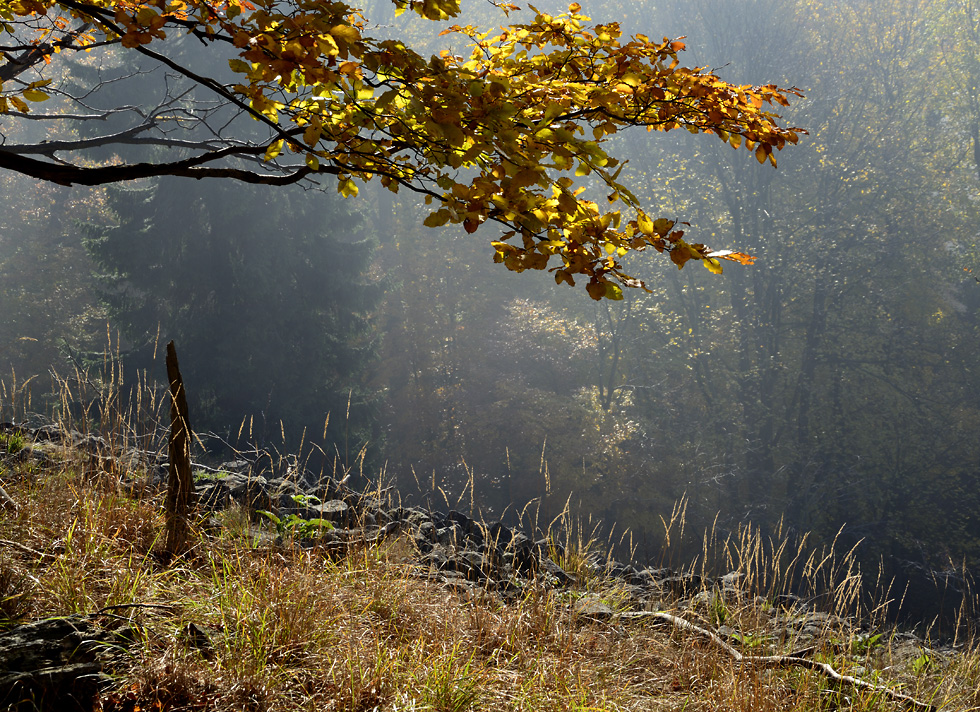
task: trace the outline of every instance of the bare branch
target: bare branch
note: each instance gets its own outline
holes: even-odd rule
[[[732,659],[741,664],[767,668],[790,667],[801,667],[819,672],[835,681],[855,688],[867,690],[882,694],[911,708],[933,711],[937,709],[934,705],[918,700],[891,688],[849,675],[842,674],[833,668],[830,664],[794,655],[749,656],[741,653],[715,633],[675,615],[664,612],[625,612],[617,617],[633,619],[651,618],[665,622],[677,628],[689,631],[706,638],[729,655]]]
[[[110,145],[149,145],[173,148],[180,148],[196,150],[213,151],[231,147],[246,149],[250,154],[255,146],[243,143],[234,143],[230,140],[221,142],[215,140],[201,141],[150,136],[142,137],[135,135],[153,128],[152,124],[148,125],[144,124],[118,133],[105,135],[88,139],[45,141],[34,144],[3,145],[3,150],[9,153],[20,155],[42,155],[54,158],[54,153],[80,151]]]
[[[199,85],[206,88],[267,126],[282,139],[290,139],[289,135],[279,124],[253,108],[220,83],[213,79],[197,73],[173,60],[140,44],[132,49],[137,52],[151,58],[175,71]],[[96,22],[114,34],[121,36],[125,34],[124,30],[109,19],[108,13],[100,8],[71,0],[62,0],[60,4],[88,15]],[[207,39],[215,39],[211,35]]]
[[[286,167],[278,166],[282,174],[265,174],[239,168],[204,166],[200,164],[236,156],[262,154],[265,148],[253,146],[241,146],[213,151],[184,160],[166,163],[142,163],[96,167],[83,167],[65,163],[52,163],[31,158],[0,149],[0,168],[13,170],[32,177],[65,186],[78,185],[90,186],[162,176],[173,176],[195,178],[229,178],[248,183],[279,186],[293,184],[309,176],[313,171],[305,166]],[[317,173],[336,174],[341,170],[330,166],[321,166]]]

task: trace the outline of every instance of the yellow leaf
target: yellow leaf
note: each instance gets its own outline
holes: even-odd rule
[[[560,284],[565,281],[569,286],[574,286],[574,281],[570,273],[565,270],[557,270],[555,273],[555,278],[556,284]]]
[[[358,189],[353,180],[348,177],[340,178],[338,189],[338,191],[344,198],[355,197],[358,195]]]
[[[22,96],[26,99],[33,102],[41,102],[48,99],[49,95],[41,91],[34,89],[27,89],[22,92]]]
[[[308,146],[313,147],[317,144],[320,138],[322,130],[321,127],[314,125],[310,125],[304,130],[303,139]]]
[[[558,207],[564,214],[569,215],[573,214],[576,210],[578,206],[574,198],[568,192],[562,192],[558,197]]]
[[[326,35],[322,35],[316,39],[317,46],[322,53],[328,56],[335,56],[339,54],[339,48],[334,38],[330,34]]]
[[[552,102],[545,106],[543,121],[546,125],[551,123],[555,118],[564,113],[565,109],[562,105],[556,102]]]
[[[672,221],[664,218],[660,218],[653,222],[653,230],[662,237],[666,236],[668,232],[672,229],[675,223]]]
[[[440,227],[449,222],[451,216],[447,209],[443,208],[427,216],[423,222],[424,226],[432,228]]]
[[[357,29],[349,25],[343,24],[332,27],[329,31],[330,35],[343,41],[349,44],[357,43],[361,38]]]
[[[643,82],[643,78],[639,75],[635,73],[627,73],[622,77],[621,82],[633,88],[639,87]]]
[[[722,274],[723,270],[722,266],[719,260],[714,258],[704,258],[703,263],[705,267],[711,272],[715,274]]]
[[[319,161],[317,157],[313,154],[307,154],[305,158],[306,165],[313,171],[317,171],[319,168]]]
[[[383,111],[392,101],[399,94],[398,89],[389,89],[380,96],[375,102],[375,109],[378,111]]]
[[[643,213],[639,213],[637,218],[638,226],[641,232],[646,235],[651,236],[655,233],[654,224],[647,215]]]
[[[277,157],[280,153],[285,142],[281,139],[269,145],[264,155],[264,160],[269,161]]]

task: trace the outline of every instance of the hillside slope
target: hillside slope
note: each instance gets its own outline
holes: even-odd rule
[[[838,587],[817,606],[789,593],[786,581],[751,531],[728,543],[732,570],[719,577],[706,571],[639,568],[609,560],[597,546],[556,525],[536,538],[498,523],[480,523],[459,512],[428,512],[398,505],[393,492],[355,493],[329,477],[312,481],[294,468],[260,475],[244,462],[198,473],[201,500],[192,550],[169,564],[162,558],[163,461],[55,426],[28,430],[7,424],[0,434],[0,693],[8,709],[199,710],[425,710],[455,712],[506,710],[803,710],[980,709],[980,656],[971,643],[937,650],[918,637],[874,628],[875,611],[858,618],[855,601],[860,579],[845,557],[796,552],[811,585],[833,580]]]

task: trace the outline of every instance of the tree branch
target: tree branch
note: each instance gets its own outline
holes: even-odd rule
[[[903,703],[914,709],[937,711],[935,705],[923,702],[890,688],[859,678],[839,673],[830,664],[792,655],[745,656],[715,633],[692,623],[678,616],[663,612],[624,612],[618,617],[633,619],[652,618],[666,622],[675,627],[692,632],[709,640],[724,651],[738,663],[768,668],[789,667],[802,667],[822,673],[834,681],[854,687],[882,694],[892,699]]]
[[[115,134],[109,134],[88,139],[43,141],[35,144],[15,144],[2,146],[2,150],[8,153],[20,155],[43,155],[53,158],[55,153],[61,151],[67,152],[78,151],[110,145],[148,145],[199,150],[214,151],[231,148],[242,154],[262,154],[265,149],[246,144],[229,145],[215,145],[219,143],[229,144],[231,141],[174,139],[161,136],[139,137],[138,134],[156,127],[151,121]]]
[[[265,174],[238,168],[222,167],[201,167],[200,164],[228,157],[259,154],[265,151],[260,147],[231,147],[188,159],[167,163],[143,163],[97,167],[86,167],[42,161],[0,149],[0,168],[12,170],[39,179],[66,186],[77,185],[91,186],[147,178],[165,176],[189,177],[197,179],[208,178],[230,178],[247,183],[280,186],[294,184],[314,173],[308,166],[280,167],[283,172],[279,174]],[[340,170],[330,166],[319,168],[317,173],[338,174]]]
[[[225,100],[236,106],[270,128],[279,138],[288,140],[290,136],[288,132],[280,126],[278,122],[272,120],[249,105],[214,79],[198,74],[167,57],[140,44],[132,49],[137,52],[167,66],[201,86],[209,89]],[[110,31],[120,36],[125,35],[125,31],[113,22],[106,18],[104,11],[92,6],[70,0],[59,0],[59,4],[85,14]]]
[[[44,43],[34,46],[28,47],[16,58],[5,56],[7,62],[0,67],[0,83],[15,78],[28,69],[36,65],[58,49],[70,48],[75,38],[89,27],[91,23],[85,23],[79,29],[72,31],[53,43]]]

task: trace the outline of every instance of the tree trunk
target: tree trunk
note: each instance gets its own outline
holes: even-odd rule
[[[191,472],[190,451],[190,429],[186,396],[178,364],[174,342],[170,341],[167,346],[166,362],[171,396],[171,426],[169,438],[169,478],[166,504],[167,522],[166,554],[172,558],[184,552],[187,540],[189,512],[194,500],[194,486]]]

